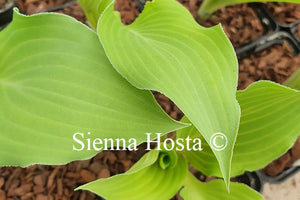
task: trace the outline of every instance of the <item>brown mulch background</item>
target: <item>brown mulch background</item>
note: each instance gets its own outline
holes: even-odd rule
[[[0,10],[4,8],[5,8],[6,4],[7,4],[7,0],[0,0]]]
[[[72,191],[78,186],[96,179],[108,177],[126,171],[143,155],[144,151],[133,152],[115,151],[102,152],[93,158],[85,161],[76,161],[63,166],[50,166],[36,165],[25,168],[13,167],[4,167],[0,168],[0,200],[28,200],[32,199],[41,200],[85,200],[100,199],[90,192],[84,191]],[[283,46],[277,45],[243,59],[239,60],[240,67],[239,82],[238,89],[244,89],[252,82],[263,79],[271,80],[280,83],[284,82],[300,65],[300,55],[294,57],[289,46],[285,43]],[[200,20],[197,15],[197,11],[201,3],[199,0],[179,0],[184,6],[188,8],[199,23],[205,26],[209,27],[216,24],[221,23],[227,35],[235,48],[243,44],[258,38],[264,34],[264,30],[252,9],[245,4],[226,7],[219,10],[207,21]],[[283,22],[290,22],[300,19],[300,5],[283,3],[268,3],[267,6],[277,19]],[[19,0],[17,4],[22,13],[31,14],[48,10],[61,4],[70,1],[66,0]],[[264,171],[271,175],[276,175],[282,171],[285,167],[290,166],[295,159],[300,157],[299,153],[300,139],[297,140],[298,145],[278,160],[274,162]],[[129,25],[139,14],[136,3],[129,0],[118,0],[114,8],[121,12],[122,22]],[[183,116],[182,112],[177,108],[173,102],[160,93],[154,93],[155,97],[160,104],[172,118],[179,119]],[[59,11],[72,16],[82,22],[86,21],[85,17],[81,9],[78,5],[74,5]]]

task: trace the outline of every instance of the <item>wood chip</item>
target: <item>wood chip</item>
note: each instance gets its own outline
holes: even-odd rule
[[[45,175],[41,174],[39,175],[38,175],[33,178],[33,182],[37,185],[42,186],[44,186],[46,182],[46,178]]]
[[[38,194],[36,197],[36,200],[49,200],[48,197],[48,196],[42,194]]]
[[[55,176],[57,175],[59,169],[57,166],[52,172],[48,178],[47,185],[48,190],[52,185],[53,185]]]
[[[5,180],[3,177],[2,177],[0,177],[0,187],[1,189],[4,184]]]
[[[4,191],[2,190],[0,190],[0,200],[6,200],[6,195]]]
[[[33,192],[36,194],[43,193],[45,191],[45,187],[44,187],[40,185],[37,185],[33,187]]]
[[[31,193],[27,193],[21,197],[21,200],[30,200],[34,199],[34,193],[30,192]]]
[[[58,178],[57,181],[57,192],[58,196],[63,196],[63,183],[61,178]]]
[[[22,196],[31,191],[31,190],[33,186],[33,184],[31,183],[26,183],[28,184],[23,184],[19,187],[15,189],[14,190],[13,195]]]
[[[103,170],[102,168],[97,177],[98,179],[103,178],[107,178],[111,176],[110,171],[108,169],[104,168]]]
[[[80,171],[80,174],[82,181],[87,183],[88,182],[94,181],[96,178],[96,176],[94,174],[87,170],[83,169]]]

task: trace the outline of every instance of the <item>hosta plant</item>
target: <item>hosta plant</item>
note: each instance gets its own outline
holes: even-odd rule
[[[296,3],[300,3],[300,0],[203,0],[203,1],[198,12],[199,16],[204,19],[208,18],[212,13],[223,7],[231,5],[243,3],[262,2],[281,2]]]
[[[90,158],[104,149],[112,150],[117,143],[134,150],[143,142],[155,143],[156,147],[142,157],[128,172],[105,179],[101,179],[76,188],[91,191],[110,200],[157,199],[168,200],[179,191],[183,199],[262,199],[262,196],[242,183],[230,183],[230,178],[263,167],[289,149],[300,132],[300,91],[268,81],[255,82],[243,91],[237,91],[238,64],[234,50],[220,25],[210,28],[205,28],[196,23],[188,11],[174,0],[157,0],[147,3],[144,10],[134,23],[125,27],[121,22],[119,13],[113,11],[114,2],[109,0],[96,1],[92,0],[79,0],[94,30],[70,17],[60,14],[46,13],[29,16],[24,16],[15,9],[13,22],[0,33],[0,128],[0,166],[25,166],[33,164],[64,164],[74,160],[80,160]],[[172,120],[157,104],[150,90],[156,90],[168,96],[186,115],[180,122]],[[208,176],[216,176],[222,178],[206,184],[198,181],[188,170],[189,164]],[[170,139],[162,135],[178,129],[176,138]]]

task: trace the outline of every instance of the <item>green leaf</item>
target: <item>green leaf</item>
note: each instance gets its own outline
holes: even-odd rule
[[[106,57],[96,34],[84,25],[69,17],[58,14],[41,14],[28,17],[18,14],[15,10],[13,22],[0,33],[0,125],[1,129],[0,138],[0,165],[26,166],[34,163],[49,164],[63,164],[75,160],[88,158],[99,152],[92,149],[87,151],[89,137],[92,147],[94,138],[125,138],[128,146],[128,139],[135,138],[138,144],[148,139],[144,133],[166,133],[185,126],[176,122],[167,116],[157,103],[150,92],[138,90],[121,77],[113,68]],[[79,150],[82,146],[73,140],[73,133],[83,133],[85,138],[78,137],[85,145],[85,149],[81,151],[75,151],[73,145]]]
[[[300,92],[268,81],[260,81],[250,85],[248,88],[237,93],[237,98],[240,104],[242,113],[239,132],[235,146],[232,162],[232,177],[244,173],[244,171],[253,171],[262,168],[291,148],[297,138],[300,134]],[[185,152],[188,160],[193,166],[208,176],[221,176],[221,172],[218,168],[218,163],[214,156],[207,143],[203,142],[202,145],[203,151],[199,152]],[[178,131],[178,137],[186,137],[186,135],[191,135],[191,137],[201,137],[200,133],[193,127],[189,127],[182,130]],[[182,122],[188,122],[185,118]]]
[[[175,195],[177,191],[181,188],[186,177],[188,170],[187,163],[184,157],[180,154],[173,154],[176,152],[161,151],[153,150],[148,153],[129,170],[128,172],[105,179],[100,179],[76,188],[76,190],[82,189],[91,191],[109,200],[118,200],[122,199],[131,200],[141,200],[139,199],[150,200],[156,199],[163,200],[168,200]],[[169,164],[166,168],[162,166],[160,162],[161,158],[164,158],[164,165]]]
[[[182,129],[178,131],[176,136],[177,138],[181,138],[183,139],[188,137],[192,139],[197,138],[201,139],[201,147],[203,150],[199,152],[193,151],[189,151],[185,150],[184,153],[189,163],[195,168],[203,173],[207,176],[217,176],[221,177],[222,175],[219,167],[218,162],[208,143],[207,143],[203,137],[196,128],[192,124],[192,126]],[[182,122],[191,123],[188,119],[184,116],[181,121]],[[185,149],[187,149],[186,146]]]
[[[133,24],[125,26],[121,23],[119,13],[113,11],[113,3],[105,9],[98,22],[98,33],[102,44],[109,59],[118,72],[137,88],[156,90],[164,94],[174,101],[177,105],[204,136],[208,142],[212,135],[218,132],[224,133],[228,140],[228,146],[222,151],[213,150],[219,162],[224,177],[227,183],[229,182],[232,151],[238,129],[240,113],[239,106],[235,98],[236,93],[238,70],[236,56],[232,46],[223,31],[220,25],[208,29],[199,25],[182,5],[173,0],[155,0],[147,3],[143,11]]]
[[[259,193],[245,185],[240,183],[231,182],[230,187],[230,193],[228,193],[226,189],[223,186],[224,184],[222,180],[215,180],[208,183],[204,183],[197,180],[192,174],[188,174],[184,187],[181,191],[180,194],[184,199],[185,200],[263,200],[263,198]]]
[[[283,84],[291,88],[295,89],[300,90],[300,69],[299,69],[289,77]]]
[[[205,19],[206,18],[211,14],[217,10],[223,7],[235,4],[245,3],[258,2],[285,2],[296,3],[300,3],[300,1],[298,0],[204,0],[200,7],[199,11],[198,12],[199,16]]]
[[[98,20],[100,16],[100,15],[108,5],[111,2],[108,0],[78,0],[78,1],[84,12],[92,28],[96,29]]]

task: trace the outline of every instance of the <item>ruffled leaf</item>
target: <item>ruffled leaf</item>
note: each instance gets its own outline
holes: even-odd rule
[[[136,145],[148,139],[144,133],[154,133],[159,132],[166,133],[184,126],[169,118],[159,106],[150,92],[136,89],[117,73],[111,65],[106,56],[96,34],[84,25],[72,18],[58,14],[41,14],[28,17],[21,15],[15,11],[13,22],[0,33],[0,125],[1,129],[0,138],[0,165],[26,166],[34,163],[49,164],[63,164],[74,160],[86,159],[94,155],[99,151],[93,150],[93,139],[98,138],[124,138],[127,142],[131,138],[136,139]],[[83,143],[74,142],[73,133],[83,134],[75,136]],[[97,139],[95,147],[100,148],[99,144]],[[84,146],[83,151],[75,151],[80,149]]]
[[[239,132],[235,146],[232,162],[232,177],[243,173],[246,171],[253,171],[262,168],[291,148],[297,138],[300,134],[300,92],[268,81],[259,81],[251,85],[246,89],[237,93],[237,98],[240,104],[242,113]],[[208,145],[205,141],[202,144],[203,151],[199,152],[189,151],[185,152],[189,162],[196,168],[208,176],[222,176],[218,167],[218,163]],[[193,138],[197,137],[201,138],[200,133],[193,127],[189,127],[178,131],[178,137],[185,137],[189,135]],[[183,119],[182,122],[188,122],[188,119]]]
[[[117,175],[104,179],[100,179],[76,188],[76,190],[82,189],[91,191],[109,200],[118,200],[122,199],[131,200],[141,200],[139,199],[150,200],[156,199],[163,200],[169,200],[182,186],[188,171],[187,163],[184,157],[180,154],[174,154],[174,152],[152,150],[148,153],[127,172],[123,174]],[[163,156],[164,163],[159,162]]]
[[[220,25],[212,28],[205,28],[199,25],[182,5],[173,0],[155,0],[147,3],[143,11],[133,24],[125,26],[121,23],[119,13],[113,11],[113,2],[106,8],[100,17],[97,28],[98,34],[106,53],[116,70],[137,88],[156,90],[164,94],[174,101],[201,133],[208,142],[215,133],[221,132],[227,137],[228,145],[223,151],[213,150],[220,164],[221,171],[227,183],[229,184],[231,156],[239,124],[240,110],[235,97],[236,93],[238,70],[236,56],[231,44],[225,35]]]

